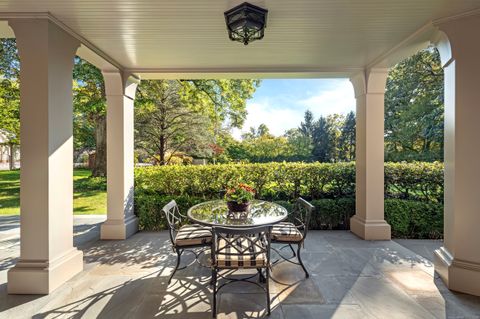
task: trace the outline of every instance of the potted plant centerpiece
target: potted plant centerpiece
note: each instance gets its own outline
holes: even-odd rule
[[[254,199],[255,194],[255,190],[251,186],[244,184],[240,183],[238,186],[228,189],[225,195],[225,199],[227,204],[227,206],[230,212],[245,212],[249,209],[250,201]]]

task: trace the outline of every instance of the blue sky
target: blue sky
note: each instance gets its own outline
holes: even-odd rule
[[[247,107],[248,115],[242,130],[234,129],[233,132],[234,137],[239,138],[243,132],[248,131],[251,126],[256,127],[263,123],[269,127],[272,134],[279,136],[287,130],[291,128],[298,127],[306,110],[311,110],[316,118],[322,115],[327,115],[336,113],[345,114],[355,109],[355,99],[352,85],[348,79],[269,79],[263,81],[251,100],[247,101]]]

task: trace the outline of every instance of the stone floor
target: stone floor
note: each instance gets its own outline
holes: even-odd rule
[[[346,231],[311,231],[308,236],[303,256],[312,277],[305,279],[300,268],[285,262],[275,265],[271,282],[272,318],[480,318],[480,298],[450,292],[434,274],[431,259],[433,250],[442,244],[437,241],[412,241],[408,240],[373,242],[363,241]],[[85,229],[90,229],[90,236],[78,231],[76,242],[85,253],[85,270],[48,296],[6,295],[6,272],[14,263],[14,254],[18,254],[18,243],[0,239],[2,254],[0,262],[0,318],[178,318],[211,318],[211,290],[209,286],[209,270],[196,264],[178,272],[169,286],[166,282],[176,258],[171,251],[167,232],[141,232],[124,241],[95,241],[93,237],[98,236],[98,224],[86,224]],[[240,283],[224,287],[219,298],[219,318],[256,318],[265,316],[265,296],[256,286]],[[4,248],[10,250],[10,257],[5,258]],[[188,255],[184,262],[194,261]]]

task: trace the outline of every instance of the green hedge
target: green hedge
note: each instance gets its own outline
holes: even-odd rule
[[[193,205],[206,200],[219,198],[219,192],[234,183],[242,182],[252,185],[257,191],[257,197],[266,200],[276,201],[290,209],[295,198],[301,196],[312,202],[316,209],[310,225],[311,229],[349,229],[349,219],[355,213],[355,163],[268,163],[264,164],[231,164],[196,166],[160,166],[135,168],[135,210],[140,220],[140,228],[148,230],[164,229],[166,225],[160,210],[170,199],[175,199],[183,212]],[[419,238],[441,238],[443,231],[443,163],[421,163],[385,163],[385,217],[392,227],[392,234],[396,237]]]
[[[264,164],[230,164],[197,166],[193,165],[185,166],[160,166],[136,168],[136,189],[143,192],[179,196],[190,196],[206,198],[214,198],[220,190],[225,189],[229,184],[243,182],[252,185],[257,191],[259,197],[271,200],[288,200],[300,196],[311,199],[349,197],[354,197],[355,187],[355,163],[268,163]],[[385,163],[385,193],[387,198],[396,198],[443,202],[443,163]]]
[[[159,230],[166,229],[166,221],[161,210],[163,206],[173,199],[178,203],[181,213],[186,214],[188,208],[205,200],[199,197],[177,196],[161,195],[142,193],[137,193],[135,199],[135,212],[139,219],[140,228],[143,230]],[[343,198],[339,199],[322,199],[311,201],[316,208],[311,219],[310,229],[348,229],[348,222],[351,216],[353,216],[355,211],[355,203],[354,199],[348,198]],[[293,203],[286,201],[275,201],[279,204],[291,211],[293,207]]]
[[[393,199],[387,199],[385,202],[385,220],[391,225],[392,231],[392,236],[398,238],[438,239],[443,238],[443,204],[435,202],[426,202],[409,200]]]

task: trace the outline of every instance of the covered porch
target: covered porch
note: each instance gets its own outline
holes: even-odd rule
[[[137,83],[142,79],[177,78],[318,78],[343,77],[351,79],[357,101],[356,164],[356,214],[351,221],[351,233],[316,233],[308,244],[321,251],[312,251],[308,263],[327,287],[310,300],[298,289],[281,301],[285,304],[297,293],[301,295],[282,313],[297,312],[295,304],[310,304],[305,311],[310,312],[328,298],[329,288],[343,281],[327,277],[329,266],[333,277],[343,274],[348,288],[338,302],[348,299],[350,290],[357,301],[337,307],[318,306],[319,311],[342,311],[353,307],[366,312],[392,294],[391,302],[399,302],[397,310],[418,307],[419,318],[432,313],[444,300],[443,309],[448,309],[445,295],[456,296],[434,277],[433,268],[449,289],[480,296],[480,213],[479,179],[480,93],[478,89],[480,45],[476,38],[480,25],[478,1],[404,1],[397,4],[368,1],[320,1],[259,1],[271,11],[265,39],[245,47],[228,41],[222,14],[235,3],[208,1],[200,6],[196,1],[178,2],[91,2],[73,1],[66,4],[48,1],[0,3],[1,32],[3,37],[16,37],[21,64],[21,225],[20,258],[8,272],[7,285],[10,294],[53,294],[39,299],[52,301],[36,310],[46,313],[56,313],[96,303],[88,298],[125,305],[121,300],[136,298],[155,299],[142,305],[167,314],[190,310],[209,301],[204,293],[209,284],[197,288],[196,296],[186,295],[181,306],[166,302],[164,309],[158,300],[171,300],[172,287],[165,287],[164,277],[170,262],[163,234],[137,233],[138,221],[134,214],[133,105]],[[440,50],[445,73],[445,242],[435,250],[434,258],[423,258],[390,240],[390,227],[384,220],[384,94],[388,67],[431,43]],[[97,243],[81,251],[73,245],[72,218],[72,61],[76,54],[96,65],[103,72],[107,94],[108,215],[101,227],[101,239],[118,241]],[[175,293],[192,293],[187,287],[198,286],[201,279],[187,277]],[[89,280],[97,281],[103,272],[104,277],[90,295],[86,290]],[[73,293],[66,299],[56,299],[64,288]],[[422,301],[412,296],[417,288],[426,298]],[[357,286],[364,291],[371,289],[371,294],[354,293]],[[103,311],[117,311],[122,307],[102,307]],[[314,285],[314,279],[300,285]],[[109,301],[100,297],[110,295]],[[139,293],[132,293],[138,285]]]

